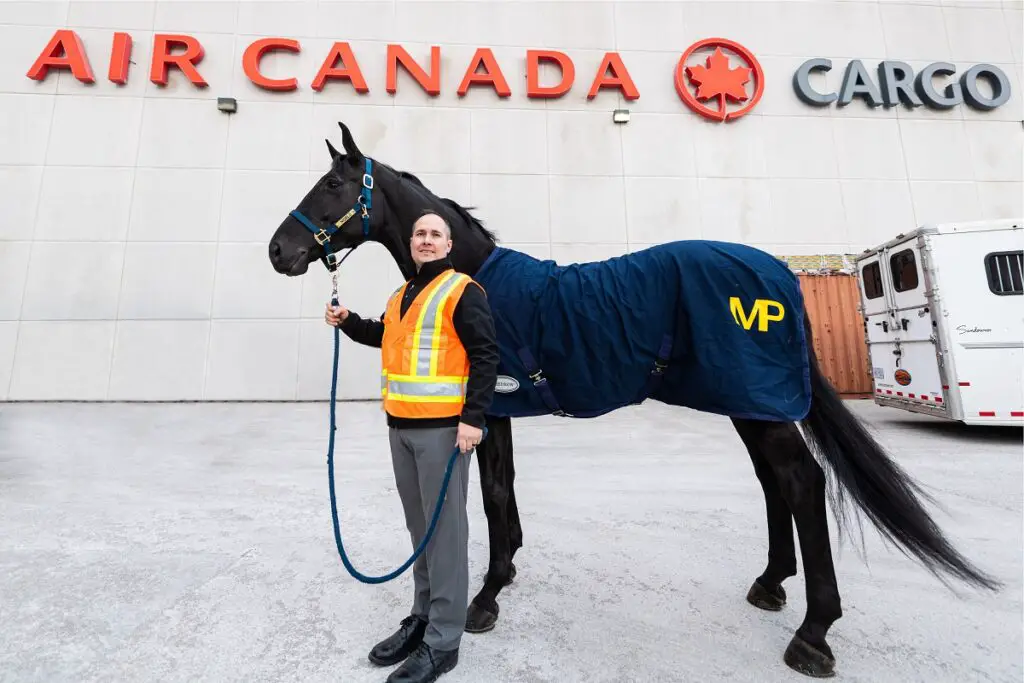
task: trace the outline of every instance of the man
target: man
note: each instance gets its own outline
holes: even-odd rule
[[[414,223],[410,246],[417,273],[390,297],[381,321],[363,319],[342,307],[327,307],[326,323],[339,327],[353,341],[382,349],[382,396],[387,419],[394,474],[414,549],[426,533],[452,451],[457,446],[466,455],[481,441],[485,411],[492,401],[499,358],[491,312],[484,291],[469,276],[455,272],[448,258],[452,244],[450,227],[440,215],[427,211]],[[466,507],[469,456],[459,456],[450,479],[447,497],[430,543],[414,564],[414,599],[411,611],[394,634],[377,644],[369,654],[370,661],[383,667],[406,661],[387,679],[388,683],[428,682],[456,667],[468,600],[468,523]]]

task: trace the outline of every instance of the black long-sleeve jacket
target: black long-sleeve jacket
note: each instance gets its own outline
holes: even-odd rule
[[[486,296],[480,287],[470,285],[465,290],[453,312],[453,326],[467,354],[470,366],[465,401],[461,417],[441,418],[400,418],[388,415],[388,426],[415,428],[457,425],[459,421],[481,429],[485,424],[484,414],[492,402],[496,380],[499,355],[492,316]],[[339,327],[352,341],[377,348],[381,346],[384,332],[383,313],[380,320],[362,318],[351,311]],[[415,298],[434,278],[453,267],[447,258],[425,263],[409,282],[401,303],[400,312],[403,316]]]

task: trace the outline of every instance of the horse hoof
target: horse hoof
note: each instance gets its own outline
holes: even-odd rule
[[[807,642],[795,634],[784,654],[784,661],[791,668],[798,672],[811,677],[820,678],[828,678],[835,676],[835,659],[831,654],[822,651]]]
[[[749,603],[763,610],[772,611],[779,611],[786,605],[786,595],[785,591],[781,585],[770,591],[759,582],[755,580],[747,594],[746,598]]]
[[[465,631],[471,633],[483,633],[491,630],[495,627],[498,617],[497,613],[493,613],[480,607],[475,603],[471,603],[467,611]]]

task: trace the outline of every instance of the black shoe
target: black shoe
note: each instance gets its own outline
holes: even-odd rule
[[[421,644],[427,625],[427,621],[415,616],[411,615],[401,621],[399,629],[389,637],[376,644],[371,650],[368,657],[371,662],[380,666],[388,666],[399,663],[403,660]]]
[[[409,656],[402,665],[389,676],[386,683],[431,683],[443,674],[453,670],[458,662],[459,648],[448,651],[435,650],[425,643],[421,643]]]

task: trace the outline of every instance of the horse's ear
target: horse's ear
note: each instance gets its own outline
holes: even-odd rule
[[[332,163],[337,161],[342,155],[334,147],[330,141],[330,140],[325,138],[326,144],[332,159]]]
[[[349,161],[354,164],[361,164],[364,158],[362,154],[356,145],[350,131],[346,125],[339,121],[338,124],[341,129],[343,145],[348,157]]]

